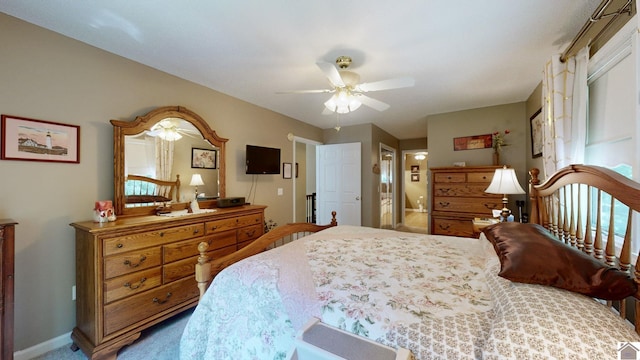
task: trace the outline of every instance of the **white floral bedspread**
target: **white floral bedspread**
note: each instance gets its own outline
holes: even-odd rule
[[[517,293],[512,284],[496,275],[500,265],[489,242],[484,240],[406,233],[361,227],[339,226],[312,235],[230,266],[218,275],[194,312],[185,329],[180,346],[181,359],[284,359],[291,348],[297,331],[313,316],[320,318],[323,322],[394,347],[400,346],[411,350],[417,359],[482,359],[488,345],[491,357],[518,353],[487,337],[500,333],[493,326],[506,316],[506,306],[496,306],[496,302]],[[636,341],[631,331],[624,333],[625,339]],[[537,336],[544,338],[546,330],[540,330]],[[551,320],[540,322],[547,329]],[[507,300],[508,304],[517,304],[516,300]]]
[[[486,314],[491,307],[490,297],[485,285],[483,270],[486,251],[479,240],[406,233],[358,227],[340,226],[313,235],[231,266],[218,276],[196,309],[184,333],[181,344],[181,359],[283,359],[290,348],[296,332],[313,316],[320,317],[324,322],[393,346],[398,342],[418,353],[422,347],[407,331],[431,319],[445,320],[460,313],[475,313]]]

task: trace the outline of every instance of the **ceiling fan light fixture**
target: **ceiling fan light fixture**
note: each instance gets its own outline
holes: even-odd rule
[[[158,137],[164,140],[169,141],[175,141],[181,139],[182,135],[178,133],[176,126],[169,123],[160,122],[152,127],[151,131],[156,133]]]
[[[340,114],[345,114],[356,110],[363,104],[347,90],[342,89],[338,89],[331,98],[324,103],[325,107],[332,112],[336,112]]]

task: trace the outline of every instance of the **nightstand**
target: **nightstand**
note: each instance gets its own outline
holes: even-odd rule
[[[500,222],[496,219],[490,218],[474,218],[472,221],[473,227],[474,237],[478,238],[483,229],[487,226]]]

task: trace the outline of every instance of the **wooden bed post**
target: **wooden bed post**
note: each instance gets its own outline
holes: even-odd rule
[[[201,299],[208,285],[210,279],[211,271],[210,273],[211,264],[207,261],[209,260],[206,252],[208,248],[208,244],[205,242],[201,242],[198,246],[198,250],[200,254],[198,258],[197,263],[195,267],[195,276],[198,286],[200,294]]]
[[[539,213],[537,196],[535,186],[541,183],[538,177],[540,172],[537,168],[532,168],[529,172],[530,176],[529,185],[529,195],[531,206],[531,213],[530,217],[529,222],[539,224]]]

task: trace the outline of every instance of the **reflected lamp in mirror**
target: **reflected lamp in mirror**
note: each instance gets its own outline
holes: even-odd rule
[[[501,221],[506,221],[512,212],[507,207],[508,201],[507,194],[524,194],[525,192],[519,183],[514,169],[505,167],[496,169],[490,185],[485,191],[486,193],[497,194],[502,194],[503,196],[502,200],[503,206],[501,213]]]
[[[198,193],[197,186],[201,186],[204,185],[203,179],[202,178],[200,174],[193,174],[189,185],[191,186],[195,186],[195,199],[197,199],[198,195]]]

